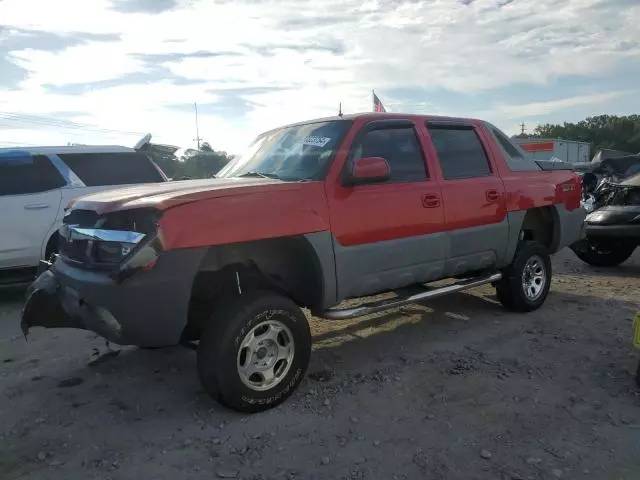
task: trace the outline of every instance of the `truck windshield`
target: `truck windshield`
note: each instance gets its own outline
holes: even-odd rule
[[[323,179],[327,172],[338,147],[353,122],[342,120],[325,122],[304,124],[278,129],[258,136],[243,155],[233,160],[218,173],[216,177],[231,177],[252,176],[282,179],[286,181],[315,180]]]

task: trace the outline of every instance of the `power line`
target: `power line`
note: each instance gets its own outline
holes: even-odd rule
[[[0,117],[10,120],[20,121],[26,123],[34,123],[75,128],[97,130],[131,134],[142,135],[143,133],[106,128],[95,125],[75,122],[65,120],[39,116],[22,114],[17,114],[9,112],[0,112]]]
[[[143,136],[144,133],[105,128],[94,125],[75,122],[51,118],[32,115],[9,113],[11,112],[0,112],[0,120],[30,125],[45,126],[62,129],[87,131],[101,133],[108,133],[122,135]]]
[[[26,147],[32,147],[37,146],[37,145],[29,143],[17,142],[6,141],[0,140],[0,147],[3,145],[15,146]]]
[[[5,126],[17,128],[24,128],[33,126],[42,127],[47,127],[50,129],[69,130],[108,134],[115,134],[120,135],[135,136],[139,137],[145,135],[140,132],[130,132],[104,128],[70,124],[59,123],[42,121],[22,119],[13,117],[7,117],[0,114],[0,121],[10,122]]]

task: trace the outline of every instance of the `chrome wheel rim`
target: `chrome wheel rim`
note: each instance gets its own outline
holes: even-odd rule
[[[522,275],[522,285],[523,291],[528,300],[535,301],[542,295],[546,282],[546,270],[542,259],[537,255],[529,258],[524,268]]]
[[[264,391],[273,388],[283,380],[291,368],[295,351],[295,343],[290,329],[280,321],[271,319],[260,323],[251,329],[242,340],[237,355],[237,370],[240,378],[244,385],[255,391]]]

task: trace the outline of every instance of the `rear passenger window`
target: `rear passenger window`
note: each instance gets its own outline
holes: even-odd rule
[[[28,194],[38,193],[56,189],[65,185],[66,183],[63,177],[53,165],[47,156],[41,155],[32,156],[27,153],[10,153],[0,155],[0,196]]]
[[[500,132],[496,129],[491,129],[494,135],[502,148],[507,155],[513,159],[522,159],[523,156],[518,150],[511,142],[508,138],[507,138]]]
[[[438,155],[439,160],[444,179],[460,179],[487,176],[491,175],[491,169],[484,149],[475,131],[470,128],[429,126],[429,132]]]
[[[86,186],[93,186],[118,185],[161,182],[165,180],[145,155],[134,152],[115,152],[113,153],[61,154],[60,158],[72,169]]]
[[[393,128],[368,131],[356,147],[353,159],[369,157],[381,157],[387,160],[390,168],[390,182],[406,182],[423,180],[428,177],[422,150],[413,128]]]
[[[523,151],[516,146],[505,134],[495,127],[491,126],[488,126],[503,154],[509,168],[513,171],[539,171],[541,169],[533,159]]]

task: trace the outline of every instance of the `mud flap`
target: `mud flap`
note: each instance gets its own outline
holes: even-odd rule
[[[27,290],[27,298],[23,308],[20,323],[20,327],[26,339],[31,326],[39,326],[49,328],[82,328],[78,321],[70,317],[63,308],[58,295],[59,288],[59,284],[53,272],[48,270],[40,274]]]

